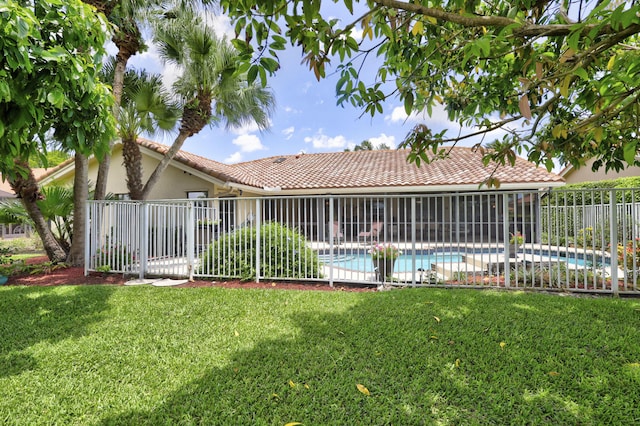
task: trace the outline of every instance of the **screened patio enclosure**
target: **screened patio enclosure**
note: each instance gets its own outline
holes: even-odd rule
[[[362,196],[333,195],[152,201],[92,201],[88,203],[86,271],[106,270],[138,276],[157,275],[193,278],[247,278],[233,262],[248,264],[252,278],[340,283],[377,284],[376,271],[369,252],[376,244],[395,245],[402,253],[387,281],[394,285],[448,285],[570,289],[575,291],[638,292],[637,276],[640,268],[635,249],[640,253],[640,218],[635,189],[621,195],[608,190],[596,198],[567,191],[491,191],[466,193]],[[291,230],[292,234],[269,234],[274,223]],[[241,236],[250,229],[253,237]],[[278,269],[278,265],[287,265],[288,269]]]

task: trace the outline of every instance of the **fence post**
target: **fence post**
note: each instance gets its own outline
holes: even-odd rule
[[[611,252],[611,268],[612,292],[614,296],[618,296],[619,294],[618,260],[617,251],[618,253],[618,235],[617,231],[618,227],[616,191],[615,188],[610,190],[610,230]]]
[[[255,266],[256,270],[256,284],[260,281],[261,270],[260,266],[261,260],[261,201],[260,197],[255,199],[256,207],[255,223],[256,229],[256,262]]]
[[[411,236],[412,258],[411,260],[412,264],[412,286],[416,285],[416,232],[416,197],[412,195],[411,199],[411,203],[410,207],[411,211]]]
[[[147,267],[148,258],[149,236],[149,204],[145,201],[140,202],[137,207],[142,210],[141,213],[142,217],[140,229],[140,234],[139,238],[140,242],[140,263],[139,278],[143,279],[146,273]]]
[[[334,251],[333,242],[335,237],[334,232],[334,196],[329,196],[329,251],[329,284],[332,289],[334,285],[334,276],[333,278],[334,267],[333,263],[334,257]]]
[[[195,235],[195,211],[194,206],[192,201],[188,201],[187,204],[186,232],[187,254],[187,269],[188,277],[189,281],[193,281],[194,265],[195,241],[194,243]]]
[[[84,258],[84,276],[87,276],[88,274],[89,265],[91,253],[91,241],[90,224],[91,220],[90,213],[93,209],[90,209],[90,206],[94,205],[94,201],[88,199],[85,204],[85,224],[84,222],[85,230],[85,235]],[[4,233],[4,224],[2,227]]]
[[[504,269],[504,273],[505,287],[507,288],[511,286],[510,279],[510,245],[509,241],[510,237],[510,229],[509,204],[509,200],[512,194],[506,193],[502,196],[503,202],[503,213],[503,234],[504,254],[503,265]]]

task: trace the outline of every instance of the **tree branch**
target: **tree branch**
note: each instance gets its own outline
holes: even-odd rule
[[[504,27],[515,24],[519,24],[519,22],[513,19],[497,16],[487,16],[465,15],[449,12],[439,9],[426,7],[419,4],[409,3],[396,0],[373,0],[376,4],[387,7],[406,11],[454,23],[468,27],[480,27],[484,26],[499,27]]]
[[[457,24],[466,27],[495,27],[502,28],[513,25],[519,27],[513,30],[513,34],[518,37],[561,36],[568,35],[575,30],[575,24],[561,24],[539,25],[533,24],[526,22],[520,22],[514,19],[501,16],[481,16],[469,14],[462,14],[446,11],[441,9],[425,7],[419,4],[412,3],[396,0],[373,0],[375,4],[391,8],[401,10]],[[604,25],[600,30],[597,35],[617,33],[618,31],[612,29],[610,25]],[[597,24],[592,24],[583,26],[582,34],[585,35],[595,28],[601,25]],[[631,27],[639,25],[635,24]]]

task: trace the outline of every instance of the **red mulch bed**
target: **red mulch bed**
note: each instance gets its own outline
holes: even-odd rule
[[[137,276],[124,276],[120,274],[106,274],[93,272],[85,276],[83,267],[59,267],[39,274],[11,276],[6,285],[25,286],[85,285],[122,285],[129,280],[137,278]],[[197,280],[174,287],[209,287],[277,289],[339,291],[375,291],[375,287],[350,286],[342,284],[330,287],[328,283],[280,282],[266,281],[257,283],[237,280],[219,281]],[[26,259],[26,264],[39,264],[48,262],[47,256]]]

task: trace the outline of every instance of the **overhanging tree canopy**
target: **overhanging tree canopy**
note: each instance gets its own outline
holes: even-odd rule
[[[553,157],[580,167],[588,158],[597,157],[594,168],[621,169],[626,163],[637,165],[640,81],[640,2],[615,0],[495,0],[417,0],[412,2],[395,0],[341,1],[349,21],[331,18],[321,7],[321,0],[222,0],[223,10],[233,18],[238,36],[234,44],[246,54],[248,74],[263,81],[278,68],[278,52],[284,49],[288,41],[302,49],[305,61],[318,79],[325,77],[327,63],[338,61],[337,102],[354,104],[372,115],[382,112],[382,102],[391,97],[399,97],[408,114],[444,106],[450,119],[465,127],[474,127],[478,130],[450,137],[443,132],[435,133],[425,125],[416,126],[404,142],[412,151],[410,159],[418,163],[429,160],[428,151],[446,156],[442,144],[455,143],[499,128],[507,133],[501,140],[487,144],[485,160],[513,161],[516,154],[526,152],[529,159],[551,168]],[[374,55],[381,56],[382,63],[372,81],[364,81],[360,71]]]
[[[0,141],[0,170],[6,176],[15,176],[17,159],[25,163],[31,158],[37,156],[46,157],[47,133],[51,131],[64,149],[100,155],[106,151],[107,143],[114,133],[114,123],[109,109],[113,99],[108,87],[100,82],[97,74],[108,29],[104,18],[96,15],[90,7],[78,1],[46,0],[29,7],[14,1],[0,1]]]
[[[24,205],[42,241],[50,260],[57,262],[65,259],[66,253],[57,241],[36,202],[41,197],[37,183],[28,165],[29,160],[35,157],[46,160],[46,146],[49,136],[58,141],[64,150],[75,151],[77,157],[93,153],[100,157],[106,151],[115,131],[114,121],[110,109],[113,99],[109,88],[98,80],[98,73],[109,28],[103,16],[96,15],[93,8],[76,0],[46,0],[31,2],[0,0],[0,170]],[[75,234],[74,244],[80,246],[81,238]],[[77,223],[82,223],[82,219],[76,214]],[[81,174],[76,162],[76,175]],[[76,205],[78,211],[82,212],[82,206]]]

